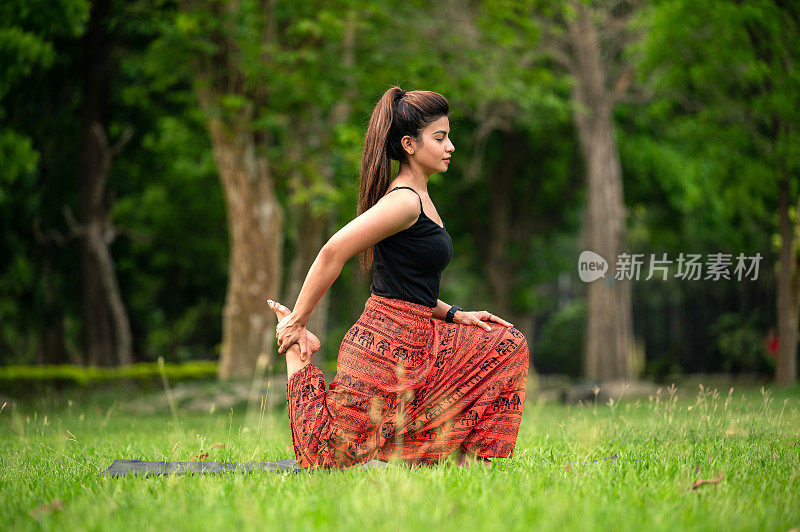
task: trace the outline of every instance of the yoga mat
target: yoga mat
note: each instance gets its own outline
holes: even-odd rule
[[[206,461],[186,462],[160,461],[146,461],[122,459],[116,459],[108,469],[101,473],[101,475],[116,477],[131,475],[156,476],[162,475],[209,474],[220,473],[228,471],[237,472],[269,471],[277,472],[302,470],[295,460],[282,460],[236,463],[210,462]],[[361,465],[362,468],[383,468],[390,467],[388,463],[376,460],[372,460]]]

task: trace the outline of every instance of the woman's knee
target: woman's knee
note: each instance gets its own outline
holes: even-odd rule
[[[514,327],[508,327],[498,347],[498,351],[502,350],[505,355],[519,360],[527,365],[529,362],[529,348],[528,343],[524,335],[519,330]]]

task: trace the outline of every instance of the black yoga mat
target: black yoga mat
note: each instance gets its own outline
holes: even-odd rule
[[[101,475],[116,477],[131,475],[155,476],[162,475],[207,474],[220,473],[229,471],[236,472],[270,471],[277,472],[302,470],[295,460],[282,460],[236,463],[209,462],[207,461],[187,462],[161,461],[147,461],[120,459],[116,459],[108,469],[101,473]],[[383,468],[390,467],[388,463],[376,460],[372,460],[361,465],[362,468]]]

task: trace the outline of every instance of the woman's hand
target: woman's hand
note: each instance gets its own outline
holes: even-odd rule
[[[510,327],[514,325],[505,320],[486,311],[456,311],[453,317],[453,322],[468,325],[476,325],[490,332],[491,328],[487,322],[488,320],[506,326]]]
[[[307,351],[305,355],[301,353],[301,359],[304,363],[308,357],[313,356],[321,347],[321,343],[317,337],[313,333],[306,329],[305,331],[306,339],[306,343]],[[301,345],[299,341],[287,345],[284,350],[284,353],[288,352],[288,349],[291,348],[294,343]]]
[[[299,343],[301,360],[305,361],[310,354],[308,338],[309,333],[306,328],[305,324],[298,320],[294,314],[290,314],[278,322],[276,329],[276,335],[279,346],[278,353],[284,353],[293,343]]]

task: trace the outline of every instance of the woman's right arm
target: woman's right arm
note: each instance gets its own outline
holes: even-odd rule
[[[305,326],[311,313],[318,302],[339,275],[347,260],[387,237],[413,225],[419,216],[420,208],[418,197],[411,191],[401,190],[383,197],[378,203],[347,224],[329,239],[318,254],[307,275],[292,313],[279,323],[277,334],[281,353],[292,344],[299,341],[301,350],[301,356],[305,357],[307,351],[305,343]]]

